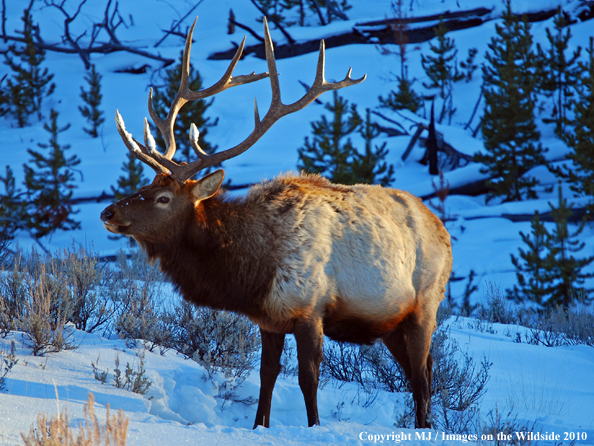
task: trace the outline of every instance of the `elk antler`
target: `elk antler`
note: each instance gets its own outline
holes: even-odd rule
[[[240,58],[245,42],[244,38],[229,67],[221,79],[211,87],[197,92],[189,90],[189,64],[192,35],[197,18],[188,33],[183,57],[182,78],[179,90],[170,108],[168,115],[164,120],[158,117],[152,108],[152,88],[149,94],[149,111],[166,143],[166,154],[158,153],[146,119],[144,129],[145,145],[138,142],[126,130],[121,115],[116,111],[116,123],[120,134],[129,150],[139,159],[149,165],[158,173],[169,173],[180,182],[184,182],[201,170],[237,156],[245,151],[258,141],[275,122],[284,116],[304,108],[325,92],[342,88],[360,83],[365,79],[366,75],[359,79],[351,79],[352,67],[341,82],[327,82],[324,75],[325,63],[325,42],[321,39],[316,75],[313,85],[302,98],[292,104],[286,105],[281,102],[280,89],[272,41],[266,20],[264,17],[265,50],[269,73],[253,74],[242,76],[232,77],[232,72]],[[198,144],[198,130],[193,123],[190,129],[190,139],[191,145],[198,159],[188,164],[179,164],[172,160],[176,147],[173,128],[177,114],[183,105],[187,102],[212,96],[228,88],[256,81],[267,77],[271,79],[272,99],[270,107],[263,119],[260,118],[256,101],[254,101],[255,127],[251,134],[242,142],[235,147],[210,155],[203,151]]]

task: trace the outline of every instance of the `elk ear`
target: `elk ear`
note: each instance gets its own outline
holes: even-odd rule
[[[201,179],[194,185],[192,189],[192,193],[196,201],[204,200],[209,198],[216,194],[220,188],[222,184],[224,177],[224,170],[220,169],[206,176]]]

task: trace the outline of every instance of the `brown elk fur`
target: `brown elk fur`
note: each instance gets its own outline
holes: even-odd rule
[[[452,261],[450,238],[442,223],[419,199],[403,191],[367,185],[347,186],[335,185],[318,176],[287,174],[253,187],[245,198],[233,199],[218,193],[223,177],[221,170],[198,181],[179,182],[168,175],[158,175],[150,186],[104,210],[101,218],[109,231],[134,237],[153,259],[159,259],[161,267],[170,277],[185,299],[195,304],[244,314],[260,326],[262,338],[261,390],[255,425],[269,425],[272,390],[280,368],[280,360],[285,334],[292,333],[296,336],[299,366],[299,383],[304,395],[309,425],[319,424],[316,395],[324,334],[335,340],[366,344],[381,339],[403,368],[411,384],[417,412],[416,426],[428,427],[432,365],[429,349],[437,311],[451,271]]]

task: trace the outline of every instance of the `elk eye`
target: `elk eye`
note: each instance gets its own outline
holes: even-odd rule
[[[161,203],[165,204],[170,202],[170,198],[166,196],[162,196],[157,199],[158,204],[159,203]]]

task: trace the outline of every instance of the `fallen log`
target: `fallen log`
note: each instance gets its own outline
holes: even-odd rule
[[[349,31],[324,38],[327,49],[353,44],[367,44],[380,45],[397,43],[393,29],[399,22],[407,25],[406,34],[408,44],[423,43],[435,37],[435,28],[440,17],[442,17],[446,27],[451,31],[466,29],[479,26],[486,22],[497,18],[492,9],[482,7],[469,10],[452,12],[448,11],[439,14],[401,19],[391,18],[365,22],[357,23]],[[286,44],[275,44],[275,56],[277,60],[319,51],[319,37],[311,40]],[[580,6],[579,10],[575,11],[575,15],[579,20],[584,21],[594,18],[594,1],[584,1]],[[554,16],[557,11],[557,7],[547,10],[525,13],[529,22],[538,22],[546,20]],[[265,59],[265,51],[263,43],[244,47],[243,58],[250,53],[261,59]],[[236,46],[228,50],[211,54],[207,59],[214,60],[231,60],[236,52]]]

